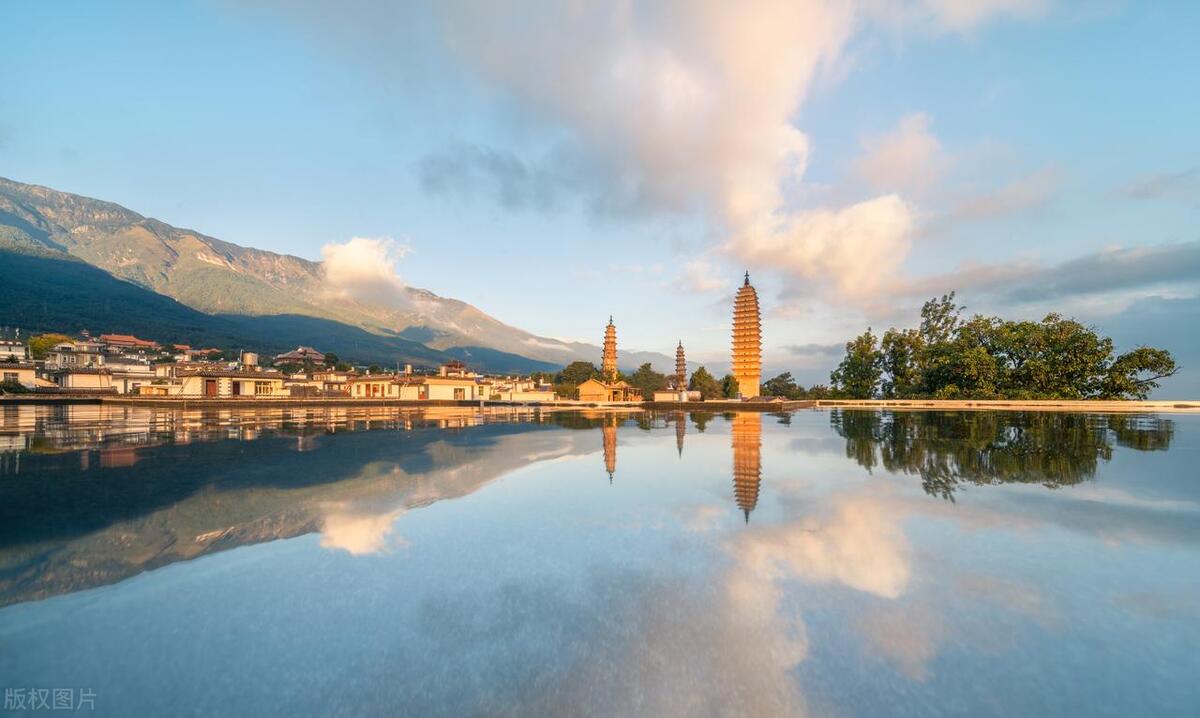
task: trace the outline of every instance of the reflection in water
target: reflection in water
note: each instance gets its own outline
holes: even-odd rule
[[[118,715],[328,713],[329,695],[340,701],[334,712],[368,715],[865,715],[930,713],[945,706],[970,714],[1186,714],[1199,703],[1194,647],[1200,639],[1200,506],[1192,456],[1200,417],[1146,418],[849,412],[788,414],[696,414],[686,456],[668,459],[690,428],[683,413],[411,411],[67,411],[20,407],[0,427],[7,470],[0,478],[0,605],[0,639],[0,673],[14,685],[95,685],[98,711]],[[912,482],[857,465],[921,473],[928,490],[961,482],[1035,481],[1052,486],[1102,477],[1062,492],[1033,486],[976,492],[960,503],[931,500]],[[600,461],[615,472],[618,438],[624,481],[611,487],[597,476]],[[772,484],[758,510],[764,455]]]
[[[734,415],[731,423],[734,493],[738,507],[742,510],[745,522],[748,523],[750,513],[756,508],[761,482],[761,449],[762,415],[753,411]]]
[[[1051,488],[1079,483],[1093,478],[1099,462],[1111,460],[1114,445],[1145,451],[1167,450],[1174,434],[1174,421],[1159,416],[1018,412],[883,412],[834,409],[830,417],[831,426],[846,441],[845,454],[869,471],[880,464],[888,471],[920,475],[925,493],[952,501],[960,481],[980,485],[1016,482],[1041,484]]]
[[[4,428],[10,444],[28,448],[0,453],[6,473],[0,477],[0,606],[111,583],[150,569],[245,545],[321,532],[321,545],[358,555],[387,549],[393,522],[407,509],[470,493],[505,473],[536,461],[589,451],[582,434],[549,431],[548,418],[537,412],[481,412],[454,408],[413,412],[394,409],[208,412],[201,413],[89,406],[69,407],[21,406]]]
[[[675,427],[676,443],[678,456],[682,459],[682,454],[686,432],[687,422],[685,412],[678,411],[673,414],[673,419]]]
[[[613,477],[616,470],[617,434],[617,415],[611,414],[605,417],[602,424],[603,457],[606,471],[611,485]]]

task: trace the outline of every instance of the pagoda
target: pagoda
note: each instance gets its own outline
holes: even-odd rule
[[[579,401],[601,403],[641,401],[642,397],[636,389],[626,382],[619,379],[617,363],[616,328],[611,316],[605,331],[600,378],[590,378],[579,385],[576,389]]]
[[[680,339],[676,352],[675,375],[675,390],[681,392],[686,390],[686,363],[684,349]]]
[[[746,523],[757,504],[761,482],[761,414],[754,412],[741,412],[734,416],[731,427],[732,441],[734,494],[737,505],[743,512]]]
[[[608,382],[615,382],[617,377],[617,355],[616,330],[611,314],[610,320],[605,330],[602,359],[602,366],[601,370],[603,381]]]
[[[746,398],[758,397],[760,391],[761,367],[761,327],[758,297],[756,291],[749,281],[748,271],[746,272],[743,286],[737,292],[734,303],[732,337],[732,374],[738,383],[739,397]]]

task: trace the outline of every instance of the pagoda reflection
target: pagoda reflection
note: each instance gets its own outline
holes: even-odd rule
[[[677,411],[674,415],[674,420],[677,449],[679,457],[681,458],[686,433],[687,421],[685,413],[681,411]]]
[[[756,412],[736,413],[731,423],[734,492],[737,505],[742,510],[746,523],[757,504],[761,482],[761,449],[762,415]]]
[[[603,450],[605,468],[611,485],[616,468],[617,430],[617,416],[613,414],[609,414],[604,419],[602,424]]]

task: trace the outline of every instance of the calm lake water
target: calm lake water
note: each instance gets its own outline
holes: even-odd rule
[[[423,410],[176,411],[111,408],[4,406],[0,415],[0,681],[10,713],[56,697],[99,715],[1003,715],[1197,715],[1200,702],[1200,416],[1112,416],[1044,413],[804,411],[785,415]]]

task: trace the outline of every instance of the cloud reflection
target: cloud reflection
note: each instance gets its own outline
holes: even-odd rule
[[[396,521],[404,511],[397,509],[383,514],[367,514],[336,511],[325,516],[322,524],[320,546],[327,548],[344,550],[352,555],[359,556],[383,552],[391,548],[408,544],[402,538],[389,544],[388,539],[394,528]]]

